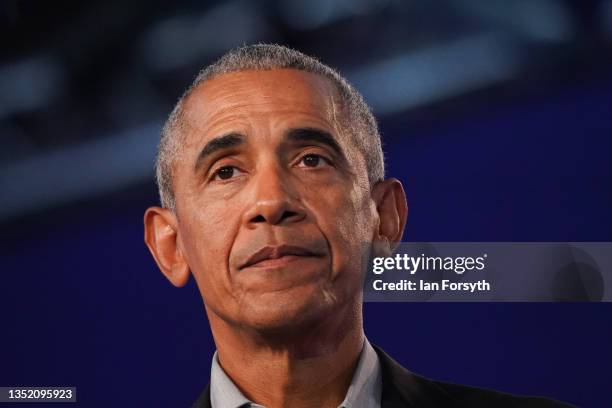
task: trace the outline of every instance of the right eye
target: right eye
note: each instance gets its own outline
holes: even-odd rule
[[[220,168],[214,173],[213,180],[227,180],[241,173],[239,169],[234,166],[224,166]]]

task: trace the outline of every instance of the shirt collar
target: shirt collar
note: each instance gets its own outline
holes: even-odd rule
[[[245,406],[251,406],[251,401],[246,398],[229,377],[221,367],[218,360],[218,355],[215,350],[212,361],[210,387],[210,395],[212,408],[219,408],[223,407],[232,408],[237,408]]]
[[[380,408],[382,380],[380,364],[376,353],[366,337],[355,372],[346,395],[339,408]],[[210,387],[210,393],[212,408],[239,408],[244,407],[259,408],[263,407],[248,400],[237,387],[221,367],[218,360],[217,352],[215,351],[212,361]]]
[[[345,398],[340,405],[341,408],[380,408],[382,385],[382,378],[380,365],[377,354],[367,339],[364,340],[364,345],[361,353],[360,358]]]

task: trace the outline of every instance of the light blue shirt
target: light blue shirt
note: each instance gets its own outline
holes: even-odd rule
[[[338,408],[380,408],[382,385],[382,378],[379,360],[375,351],[367,339],[365,339],[357,366],[345,398]],[[213,357],[211,371],[210,392],[212,408],[266,408],[261,405],[252,402],[245,397],[221,367],[218,360],[217,351]]]

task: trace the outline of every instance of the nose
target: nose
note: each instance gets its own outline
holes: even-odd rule
[[[245,215],[245,220],[250,226],[254,226],[258,224],[267,223],[273,225],[298,222],[302,220],[306,217],[306,213],[300,201],[299,196],[291,184],[289,179],[289,175],[283,174],[283,170],[278,165],[269,165],[255,176],[251,181],[253,183],[251,192],[252,196],[251,205]]]

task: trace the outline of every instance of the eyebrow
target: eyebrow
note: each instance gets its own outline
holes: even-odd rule
[[[313,142],[326,145],[342,158],[345,158],[341,147],[330,133],[320,129],[307,127],[305,128],[296,128],[288,130],[285,135],[286,140],[294,142]],[[246,143],[246,137],[239,133],[232,132],[216,137],[206,143],[200,152],[196,160],[195,167],[195,172],[199,169],[204,161],[213,154],[220,151],[230,149]]]
[[[325,145],[332,149],[335,153],[344,158],[343,152],[339,144],[330,133],[316,128],[297,128],[291,129],[286,133],[286,139],[295,142],[314,142]]]
[[[245,143],[245,136],[238,133],[233,132],[220,136],[216,137],[211,140],[203,147],[196,160],[195,169],[196,171],[208,157],[217,152],[235,147]]]

